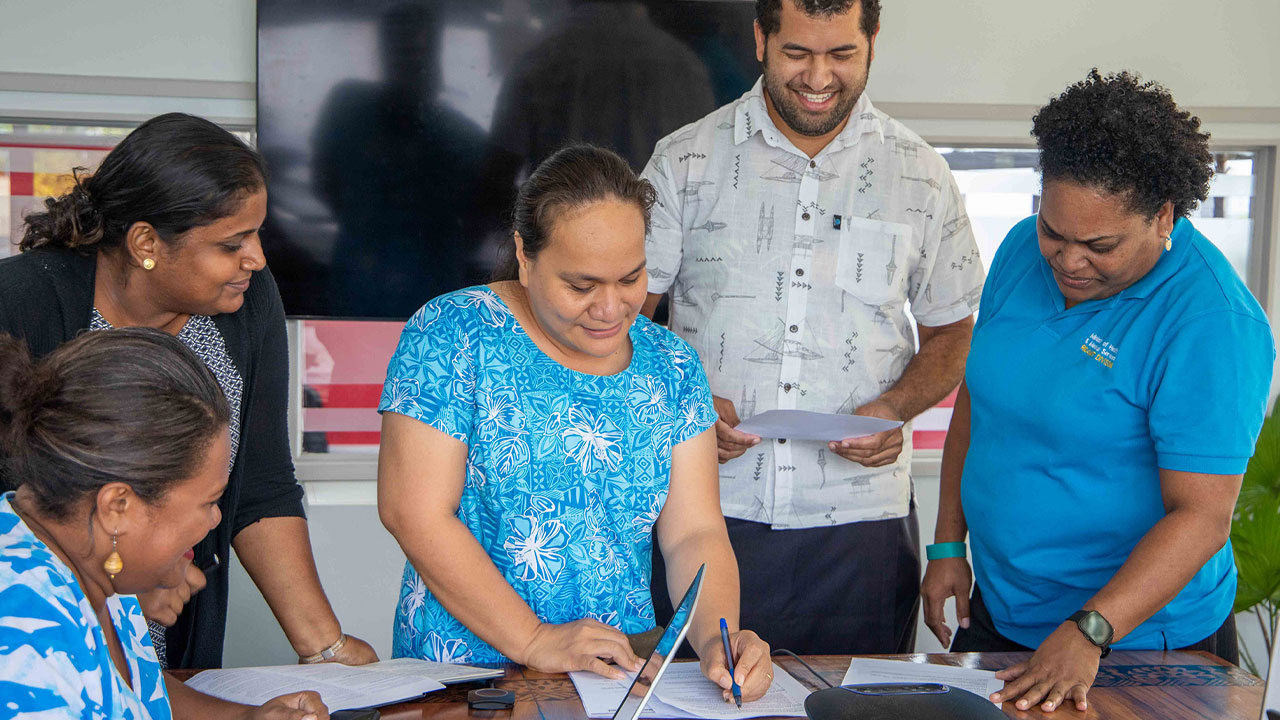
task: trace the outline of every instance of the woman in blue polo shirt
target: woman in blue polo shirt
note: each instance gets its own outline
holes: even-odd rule
[[[1207,133],[1161,86],[1124,73],[1102,77],[1095,71],[1045,106],[1033,120],[1044,178],[1040,211],[1011,230],[993,261],[944,452],[939,518],[923,587],[926,622],[944,644],[951,638],[941,607],[955,595],[960,622],[952,651],[1036,650],[1032,659],[1001,672],[1006,687],[992,699],[1051,710],[1070,700],[1082,711],[1100,660],[1112,646],[1124,649],[1198,649],[1238,659],[1232,610],[1237,578],[1229,538],[1232,510],[1263,419],[1275,355],[1272,335],[1263,311],[1228,262],[1186,217],[1207,195],[1213,172]],[[970,535],[973,573],[965,559],[965,533]]]

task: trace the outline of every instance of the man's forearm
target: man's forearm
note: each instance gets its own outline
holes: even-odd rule
[[[893,407],[904,422],[934,406],[958,386],[963,376],[973,328],[973,318],[971,316],[955,323],[936,327],[918,326],[921,342],[919,350],[909,362],[898,381],[878,398]]]

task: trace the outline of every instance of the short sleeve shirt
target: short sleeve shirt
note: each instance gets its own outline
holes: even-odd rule
[[[1171,236],[1172,247],[1144,277],[1112,297],[1080,303],[1068,309],[1037,243],[1035,216],[1017,225],[1005,239],[993,263],[967,365],[966,380],[971,400],[970,440],[962,478],[962,503],[969,528],[976,580],[998,631],[1016,642],[1033,648],[1112,579],[1142,537],[1165,515],[1159,473],[1161,469],[1218,475],[1242,474],[1251,456],[1265,413],[1276,350],[1264,312],[1222,254],[1185,219],[1178,220]],[[1114,645],[1123,649],[1173,649],[1197,643],[1216,631],[1231,612],[1237,585],[1231,543],[1216,553],[1169,604]]]
[[[419,310],[406,325],[389,367],[379,410],[415,418],[467,444],[467,468],[458,514],[506,580],[544,622],[563,623],[590,617],[633,634],[655,626],[650,593],[652,530],[667,497],[673,447],[712,427],[715,416],[705,376],[694,352],[680,338],[639,316],[628,332],[634,350],[629,368],[608,377],[570,371],[543,353],[491,288],[473,287],[438,297]],[[407,562],[393,632],[393,655],[447,662],[500,662],[506,659],[449,614]]]
[[[146,623],[136,597],[113,595],[105,601],[134,683],[132,689],[113,665],[101,624],[70,569],[38,539],[11,507],[12,492],[0,497],[0,715],[6,718],[168,720],[171,714],[162,671],[150,642]]]
[[[864,93],[852,110],[847,126],[812,159],[796,148],[770,120],[759,81],[746,95],[659,141],[643,174],[658,190],[646,247],[650,293],[671,292],[671,329],[690,343],[703,359],[712,392],[733,402],[740,419],[775,408],[849,414],[896,384],[917,349],[911,319],[930,327],[961,321],[977,309],[983,281],[982,265],[960,194],[945,160],[914,133],[875,108]],[[800,528],[906,516],[910,501],[911,426],[899,461],[881,468],[868,468],[830,453],[823,442],[769,440],[721,466],[722,505],[726,515],[782,528]]]

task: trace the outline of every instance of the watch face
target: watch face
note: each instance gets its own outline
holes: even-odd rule
[[[1113,629],[1109,622],[1099,613],[1091,610],[1077,621],[1078,628],[1096,645],[1101,646],[1107,645],[1111,641],[1113,634]]]

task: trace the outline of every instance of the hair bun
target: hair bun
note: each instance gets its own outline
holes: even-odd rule
[[[69,248],[89,246],[99,243],[105,235],[105,220],[86,184],[91,177],[80,177],[85,168],[73,168],[74,185],[71,190],[62,196],[44,199],[45,211],[27,215],[24,220],[27,227],[20,245],[21,250],[48,245]]]
[[[79,174],[84,168],[74,168],[75,183],[71,191],[65,196],[68,201],[71,222],[73,230],[68,247],[97,244],[102,238],[104,233],[103,218],[92,196],[85,185],[89,178],[80,178]]]

